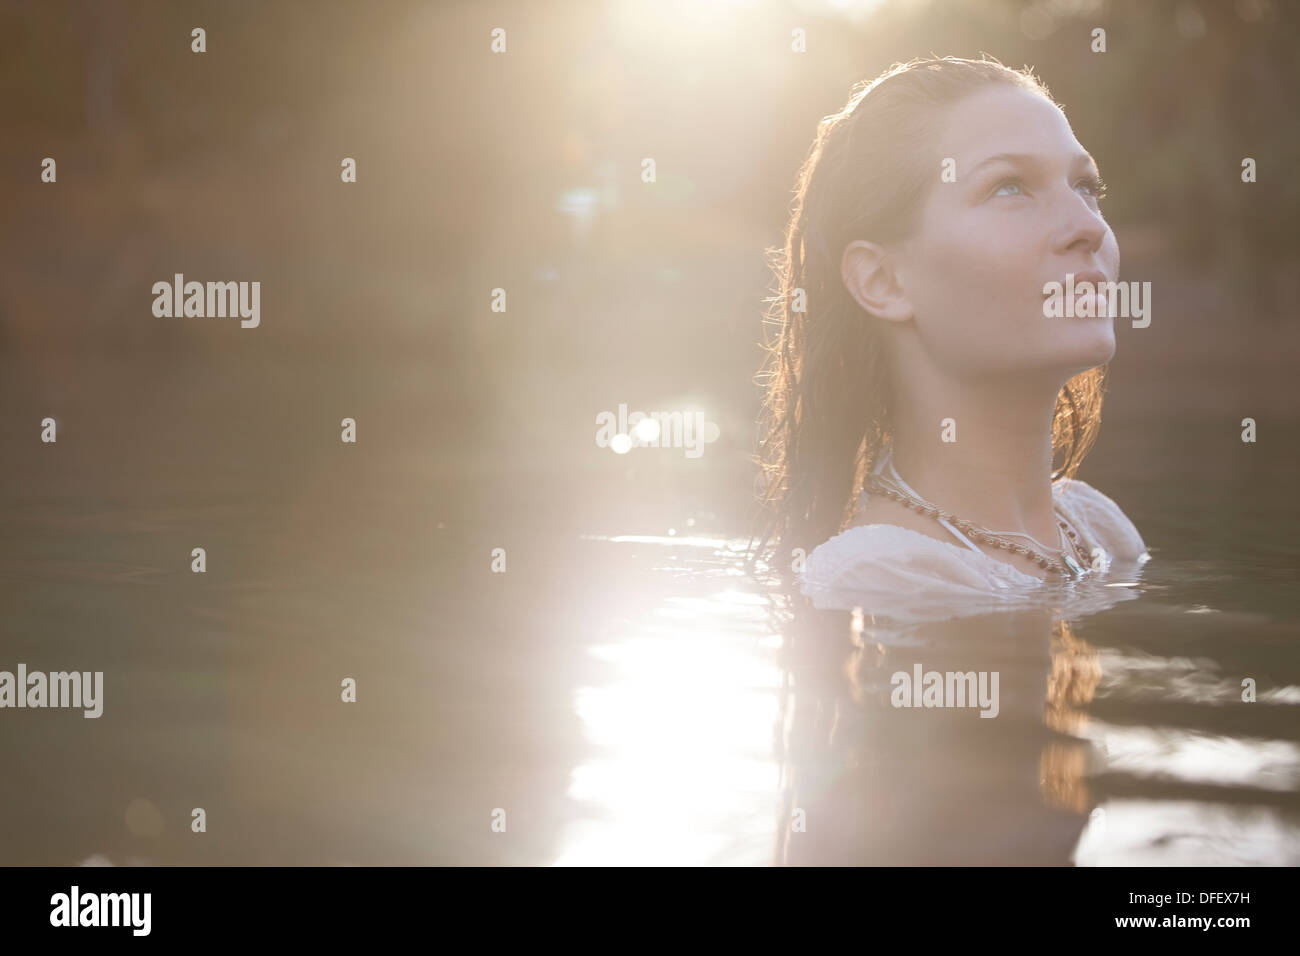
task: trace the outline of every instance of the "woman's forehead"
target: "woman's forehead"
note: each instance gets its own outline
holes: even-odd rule
[[[1042,154],[1044,158],[1070,158],[1082,150],[1064,113],[1045,96],[1017,87],[999,86],[976,92],[952,105],[946,112],[937,141],[942,156],[956,158],[958,171],[969,170],[988,157],[999,154]]]

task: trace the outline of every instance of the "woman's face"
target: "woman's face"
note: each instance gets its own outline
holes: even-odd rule
[[[1044,284],[1065,281],[1066,274],[1102,273],[1107,281],[1118,281],[1119,253],[1116,239],[1100,212],[1093,179],[1098,171],[1075,137],[1063,113],[1042,96],[1016,87],[998,86],[979,91],[951,106],[940,124],[939,156],[955,160],[955,183],[940,180],[941,168],[923,208],[918,232],[894,253],[920,342],[936,364],[949,373],[965,377],[1015,372],[1066,378],[1111,360],[1115,351],[1114,320],[1093,304],[1103,317],[1047,317],[1044,307]]]

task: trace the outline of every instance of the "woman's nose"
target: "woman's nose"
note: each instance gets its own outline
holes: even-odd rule
[[[1076,191],[1071,190],[1071,195],[1063,199],[1055,213],[1061,217],[1056,245],[1059,252],[1067,252],[1077,247],[1091,254],[1098,251],[1104,241],[1109,228],[1099,211],[1093,208],[1086,199]]]

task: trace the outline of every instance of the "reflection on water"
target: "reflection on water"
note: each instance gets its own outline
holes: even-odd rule
[[[772,768],[771,730],[777,715],[776,639],[765,632],[765,601],[747,589],[743,572],[727,563],[727,542],[697,539],[626,537],[613,539],[605,547],[641,546],[666,552],[649,573],[673,578],[672,592],[647,614],[616,624],[607,640],[587,650],[607,667],[596,684],[577,688],[573,702],[593,754],[575,769],[568,796],[589,809],[589,816],[571,824],[560,836],[559,864],[648,864],[769,863],[771,855],[773,811],[777,781]]]
[[[247,503],[208,507],[34,508],[6,520],[0,591],[8,612],[3,664],[105,670],[105,716],[97,722],[29,711],[0,714],[8,774],[3,796],[4,862],[680,864],[1300,864],[1300,689],[1290,615],[1259,591],[1250,610],[1230,604],[1234,585],[1201,559],[1189,566],[1160,558],[1104,595],[897,627],[871,614],[804,608],[793,614],[743,569],[744,540],[710,535],[574,536],[514,547],[509,574],[491,574],[488,545],[439,511],[369,505],[325,528],[318,506],[256,507]],[[895,674],[997,672],[997,717],[984,720],[976,708],[894,707]],[[214,570],[201,582],[172,556],[206,540]],[[337,701],[340,675],[357,676],[360,700],[353,710]],[[190,810],[205,807],[211,830],[200,838],[189,831]],[[490,829],[494,808],[508,812],[506,833]],[[1244,680],[1256,681],[1256,702],[1242,702]]]
[[[595,755],[576,769],[569,795],[588,804],[589,815],[563,832],[558,862],[775,862],[791,864],[1024,864],[1053,865],[1294,864],[1300,861],[1300,748],[1295,739],[1296,688],[1260,680],[1254,704],[1242,700],[1242,676],[1270,668],[1284,629],[1267,615],[1221,613],[1199,603],[1179,604],[1177,574],[1158,569],[1150,582],[1136,568],[1103,581],[1045,591],[1034,606],[968,614],[948,607],[933,620],[898,625],[882,614],[804,608],[774,617],[760,588],[737,570],[742,541],[629,536],[604,540],[606,549],[641,549],[645,586],[660,595],[654,610],[624,621],[590,652],[612,666],[601,685],[579,689],[575,703]],[[997,718],[981,720],[977,709],[894,707],[895,676],[921,666],[926,672],[998,672]],[[1230,631],[1233,637],[1232,674],[1206,648]],[[1169,652],[1171,634],[1201,653]]]

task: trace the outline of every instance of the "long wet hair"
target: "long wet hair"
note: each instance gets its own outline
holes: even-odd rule
[[[856,514],[858,493],[878,454],[892,437],[889,370],[880,323],[869,321],[841,280],[841,255],[848,242],[864,237],[883,244],[912,235],[935,172],[926,150],[935,138],[937,112],[982,88],[1001,83],[1035,92],[1057,105],[1045,85],[1028,70],[1014,70],[991,58],[977,60],[943,57],[896,63],[873,81],[856,84],[846,106],[819,122],[814,141],[799,170],[783,248],[766,250],[776,281],[764,319],[764,366],[756,380],[765,390],[756,460],[760,469],[762,541],[750,540],[749,567],[767,557],[784,578],[795,547],[807,552],[848,525]],[[1071,378],[1058,395],[1052,428],[1053,460],[1063,459],[1051,477],[1072,476],[1097,437],[1107,366],[1102,365]]]

